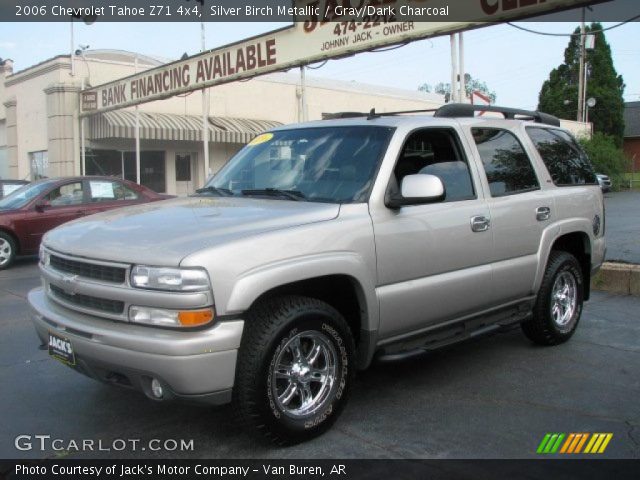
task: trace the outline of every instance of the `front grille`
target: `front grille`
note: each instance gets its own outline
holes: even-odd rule
[[[126,276],[126,269],[119,267],[114,267],[94,264],[67,259],[53,254],[50,254],[50,264],[52,268],[59,271],[74,274],[83,277],[104,281],[116,283],[124,283]]]
[[[114,314],[122,314],[124,310],[124,302],[99,298],[81,294],[71,294],[67,293],[62,289],[54,285],[50,285],[50,289],[53,295],[64,302],[82,307]]]

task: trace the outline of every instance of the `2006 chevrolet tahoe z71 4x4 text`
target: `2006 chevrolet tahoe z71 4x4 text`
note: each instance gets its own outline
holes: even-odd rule
[[[279,128],[256,137],[193,196],[94,215],[48,232],[42,244],[40,267],[44,285],[28,294],[37,334],[52,355],[95,379],[137,389],[153,400],[184,399],[218,404],[233,401],[243,419],[280,443],[298,442],[326,431],[343,409],[357,369],[367,368],[375,356],[391,357],[435,348],[520,322],[529,340],[551,346],[569,340],[579,323],[583,302],[589,298],[590,277],[603,262],[605,250],[603,196],[589,161],[572,136],[559,127],[559,120],[545,114],[492,107],[505,118],[478,118],[473,106],[451,104],[428,115],[374,114],[337,114],[330,120]]]

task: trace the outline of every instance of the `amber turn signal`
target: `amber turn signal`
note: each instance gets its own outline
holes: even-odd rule
[[[206,324],[212,321],[214,317],[213,309],[209,308],[209,309],[193,311],[180,311],[178,314],[178,320],[182,326],[197,326]]]

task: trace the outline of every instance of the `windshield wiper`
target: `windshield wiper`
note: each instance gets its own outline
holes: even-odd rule
[[[212,193],[221,196],[232,196],[234,195],[232,191],[230,189],[211,186],[207,186],[196,190],[197,195],[198,194],[207,193]]]
[[[273,188],[266,188],[264,189],[246,189],[241,192],[244,195],[262,195],[282,197],[286,198],[290,200],[299,201],[303,200],[307,197],[302,192],[295,190],[285,190]]]

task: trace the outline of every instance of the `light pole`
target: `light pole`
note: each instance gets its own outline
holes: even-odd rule
[[[586,101],[585,116],[585,123],[589,123],[589,109],[595,107],[597,103],[597,101],[593,96]]]

